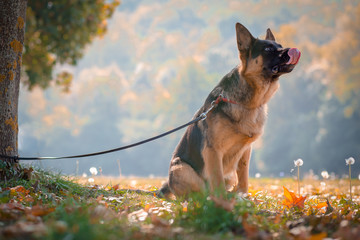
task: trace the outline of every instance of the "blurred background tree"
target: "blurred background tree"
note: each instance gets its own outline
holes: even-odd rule
[[[56,84],[62,86],[64,91],[68,91],[72,81],[72,77],[71,73],[65,71],[58,73],[56,77],[53,76],[54,67],[58,64],[64,64],[75,65],[82,56],[85,46],[91,42],[96,37],[102,37],[105,33],[107,29],[107,19],[111,17],[116,7],[120,4],[120,0],[101,0],[93,1],[71,0],[58,0],[54,1],[44,0],[38,0],[36,1],[29,1],[26,16],[25,50],[23,56],[23,72],[27,73],[23,80],[30,90],[35,86],[39,86],[43,88],[48,87],[51,82],[55,80]]]

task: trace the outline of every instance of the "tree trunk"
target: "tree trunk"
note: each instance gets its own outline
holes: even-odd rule
[[[25,28],[25,18],[27,2],[26,0],[1,0],[0,3],[0,155],[17,156],[18,152],[18,107],[19,91],[22,56]],[[9,173],[14,173],[14,170],[18,169],[18,160],[0,157],[0,178],[2,178]]]

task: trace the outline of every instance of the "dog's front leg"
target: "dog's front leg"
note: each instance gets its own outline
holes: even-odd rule
[[[246,149],[241,158],[239,161],[238,166],[236,171],[237,173],[238,181],[238,185],[233,189],[237,192],[248,193],[248,186],[249,170],[249,166],[251,155],[251,147],[247,148],[249,149]]]
[[[204,169],[205,177],[209,185],[211,193],[218,192],[218,190],[220,194],[226,193],[225,182],[223,172],[223,167],[222,158],[221,154],[213,148],[211,147],[205,147],[202,153],[205,165],[204,164]]]

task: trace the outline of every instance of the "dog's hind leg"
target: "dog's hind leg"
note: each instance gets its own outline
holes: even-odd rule
[[[187,197],[190,193],[195,192],[200,192],[205,190],[205,183],[203,179],[198,175],[192,167],[179,159],[173,159],[172,163],[175,163],[170,167],[169,176],[169,180],[168,184],[171,191],[175,196],[180,197]]]

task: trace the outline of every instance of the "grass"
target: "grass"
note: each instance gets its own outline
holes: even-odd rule
[[[293,192],[297,192],[297,182],[292,179],[251,179],[249,195],[245,197],[231,194],[222,202],[226,205],[233,201],[233,208],[226,210],[209,196],[196,194],[185,201],[168,201],[151,196],[125,192],[120,190],[124,188],[136,188],[150,190],[158,189],[165,179],[161,178],[128,178],[94,177],[94,182],[90,184],[87,178],[74,178],[37,170],[34,170],[30,180],[14,179],[0,183],[0,239],[167,239],[313,239],[332,238],[355,239],[360,233],[360,181],[353,179],[353,198],[350,202],[349,185],[347,180],[340,179],[324,181],[316,180],[305,180],[301,182],[301,194],[307,196],[304,202],[297,204],[286,206],[283,186]]]

